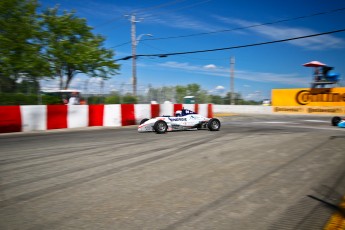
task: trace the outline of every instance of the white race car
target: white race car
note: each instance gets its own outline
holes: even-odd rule
[[[190,110],[184,109],[176,111],[175,116],[163,116],[157,117],[150,119],[143,119],[140,123],[138,128],[138,132],[155,132],[159,134],[164,133],[168,131],[189,130],[202,129],[208,129],[211,131],[217,131],[220,129],[221,125],[220,121],[215,118],[207,118],[196,113]]]

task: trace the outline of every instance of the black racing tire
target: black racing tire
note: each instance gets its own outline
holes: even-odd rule
[[[146,119],[142,119],[140,122],[140,126],[141,125],[150,119],[144,118]]]
[[[333,126],[337,126],[340,121],[342,120],[341,117],[336,116],[334,117],[333,117],[331,122]]]
[[[207,128],[207,124],[209,124],[207,122],[203,122],[201,123],[196,126],[197,130],[202,130]]]
[[[158,134],[163,134],[167,132],[168,126],[166,122],[162,120],[157,120],[159,121],[156,121],[153,127],[154,131]]]
[[[221,126],[221,124],[219,120],[215,118],[213,118],[209,120],[207,126],[210,131],[219,131],[219,130]]]
[[[196,126],[197,130],[202,130],[203,123],[201,123]]]

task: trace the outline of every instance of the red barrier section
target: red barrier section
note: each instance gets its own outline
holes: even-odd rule
[[[195,104],[195,107],[194,112],[197,113],[199,112],[199,104]]]
[[[151,104],[151,118],[157,117],[160,116],[160,105],[158,104]]]
[[[67,128],[67,112],[68,106],[66,105],[47,105],[47,129],[58,129]]]
[[[213,117],[213,109],[212,104],[208,104],[208,117],[211,118]]]
[[[88,126],[103,126],[103,121],[104,109],[104,105],[89,105],[89,122]]]
[[[134,104],[121,104],[121,114],[122,126],[135,125],[135,119]]]
[[[21,132],[22,130],[22,122],[21,117],[20,106],[0,106],[0,133],[17,132]]]
[[[183,106],[182,104],[174,104],[174,110],[173,114],[175,114],[177,110],[182,110]]]

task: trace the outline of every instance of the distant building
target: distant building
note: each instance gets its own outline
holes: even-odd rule
[[[183,104],[195,104],[196,103],[195,98],[195,96],[185,96],[183,99]]]

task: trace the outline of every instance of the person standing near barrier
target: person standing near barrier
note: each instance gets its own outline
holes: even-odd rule
[[[79,100],[78,93],[76,92],[72,92],[71,97],[69,99],[68,105],[77,105],[79,104]]]

